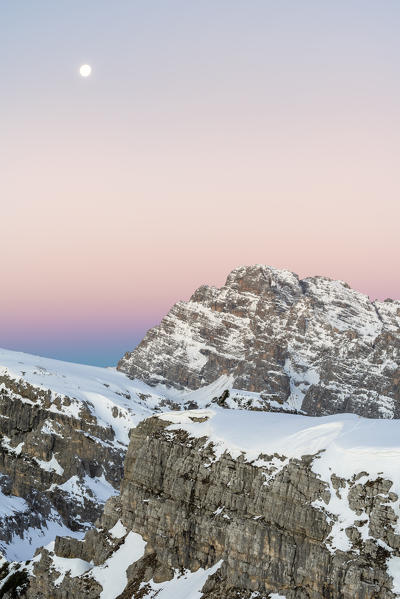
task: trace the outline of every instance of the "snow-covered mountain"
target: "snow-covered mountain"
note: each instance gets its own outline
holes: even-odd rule
[[[48,599],[322,599],[400,599],[400,301],[373,302],[344,283],[319,277],[302,280],[292,273],[263,266],[236,268],[222,288],[200,287],[188,302],[180,302],[115,369],[96,368],[0,350],[0,546],[8,561],[0,561],[0,599]]]
[[[253,391],[256,409],[295,410],[311,415],[324,415],[342,412],[350,412],[373,418],[400,418],[400,301],[373,302],[366,296],[352,289],[345,283],[321,277],[314,277],[301,280],[291,272],[258,265],[234,269],[221,289],[201,286],[187,302],[178,302],[159,325],[149,331],[136,349],[126,354],[119,362],[118,369],[151,385],[164,385],[171,388],[193,390],[209,384],[222,376],[230,377],[228,389],[235,388],[236,404],[251,407],[248,395],[242,400],[236,390]]]

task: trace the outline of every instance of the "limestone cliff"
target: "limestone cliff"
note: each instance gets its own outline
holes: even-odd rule
[[[82,541],[57,537],[55,544],[38,553],[30,567],[33,574],[23,597],[30,599],[74,599],[84,596],[88,599],[145,599],[201,596],[205,599],[275,598],[296,599],[393,599],[400,596],[399,465],[400,446],[398,422],[379,421],[374,445],[369,421],[351,415],[318,419],[290,415],[235,412],[217,409],[167,414],[145,420],[131,433],[120,497],[108,500],[102,518]],[[311,454],[303,454],[306,448],[313,449]]]

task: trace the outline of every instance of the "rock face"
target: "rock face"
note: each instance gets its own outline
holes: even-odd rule
[[[7,516],[2,509],[3,516],[0,536],[4,549],[9,544],[23,545],[24,538],[29,552],[28,539],[32,529],[43,530],[65,526],[67,530],[82,531],[99,516],[102,510],[102,503],[95,490],[102,477],[103,492],[109,495],[117,492],[122,477],[124,452],[122,447],[118,449],[112,444],[113,436],[111,431],[98,425],[90,413],[81,410],[78,418],[58,412],[49,411],[51,394],[4,375],[1,380],[3,386],[0,396],[0,431],[2,436],[0,454],[0,464],[2,493],[12,502],[12,495],[23,499],[16,505],[21,509],[16,513],[13,509]],[[68,398],[59,398],[59,402],[68,402]],[[90,492],[91,482],[94,492]],[[18,548],[14,552],[18,558]],[[102,467],[105,461],[108,468]]]
[[[101,514],[105,501],[118,492],[123,473],[123,463],[129,440],[128,432],[137,422],[165,403],[165,399],[155,395],[144,385],[137,389],[127,377],[111,370],[65,363],[20,353],[0,350],[0,550],[10,560],[30,559],[36,548],[53,540],[56,534],[75,534],[80,537]]]
[[[347,284],[322,277],[316,277],[300,280],[294,273],[265,266],[241,267],[233,271],[221,289],[205,286],[199,288],[188,302],[178,302],[159,325],[149,331],[135,350],[126,354],[117,365],[120,370],[151,385],[161,384],[177,389],[194,390],[211,383],[223,375],[229,375],[232,388],[259,393],[263,405],[257,409],[273,409],[300,410],[311,415],[319,415],[350,412],[373,418],[400,418],[400,301],[371,302],[368,297],[350,288]]]
[[[110,499],[96,528],[87,533],[84,541],[57,538],[55,546],[38,554],[32,567],[34,575],[24,597],[31,599],[73,599],[84,596],[88,599],[98,599],[111,574],[116,584],[112,593],[101,596],[116,599],[152,599],[163,589],[162,597],[175,598],[178,584],[188,584],[197,573],[204,573],[198,592],[203,587],[203,599],[254,599],[280,596],[289,599],[393,599],[400,596],[400,579],[392,577],[400,563],[400,547],[398,495],[393,490],[393,480],[356,469],[349,480],[332,474],[325,476],[318,472],[318,461],[330,447],[295,459],[279,454],[254,457],[220,450],[207,437],[209,415],[194,411],[186,414],[198,428],[194,436],[176,424],[171,428],[167,416],[147,419],[132,431],[120,497]],[[301,443],[308,425],[297,432],[296,441]],[[333,515],[338,504],[342,504],[339,517]],[[334,431],[337,423],[331,421],[329,430]],[[81,573],[75,570],[79,561]],[[257,418],[272,418],[260,414]]]

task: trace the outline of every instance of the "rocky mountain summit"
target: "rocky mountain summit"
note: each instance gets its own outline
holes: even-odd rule
[[[119,362],[118,369],[133,378],[138,378],[153,386],[159,385],[185,391],[198,389],[213,382],[221,376],[229,377],[227,387],[237,404],[264,410],[295,411],[311,415],[323,415],[348,412],[375,418],[400,418],[400,301],[372,301],[366,296],[352,289],[345,283],[322,277],[312,277],[301,280],[294,273],[265,266],[240,267],[230,273],[223,288],[201,286],[187,302],[178,302],[158,326],[150,330],[136,349],[126,354]],[[239,391],[254,392],[253,396],[245,394],[245,404]]]

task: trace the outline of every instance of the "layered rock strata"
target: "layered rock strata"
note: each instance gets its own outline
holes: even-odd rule
[[[318,462],[326,450],[292,459],[280,453],[249,458],[245,453],[233,456],[227,451],[221,452],[207,436],[209,417],[202,412],[188,412],[188,418],[199,425],[199,431],[194,437],[183,427],[171,426],[167,416],[149,418],[132,431],[120,496],[109,500],[96,528],[87,533],[84,541],[57,538],[55,546],[38,554],[32,569],[34,575],[24,597],[31,599],[75,599],[79,597],[117,599],[152,599],[159,592],[190,578],[196,572],[211,572],[202,587],[203,599],[250,599],[280,596],[289,599],[393,599],[400,596],[399,577],[395,577],[400,561],[399,498],[393,489],[393,480],[358,470],[349,480],[332,473],[327,478],[318,473]],[[101,595],[108,571],[119,582],[118,592]],[[84,564],[82,573],[71,575],[76,562]],[[138,544],[142,543],[139,557],[134,557]],[[305,438],[302,428],[296,441]]]

